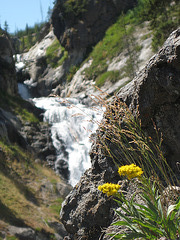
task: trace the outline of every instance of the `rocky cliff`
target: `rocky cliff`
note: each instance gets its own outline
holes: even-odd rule
[[[70,1],[56,1],[53,11],[51,20],[53,31],[50,31],[41,41],[31,48],[29,52],[22,54],[22,59],[26,64],[26,69],[24,72],[25,74],[22,78],[21,74],[22,70],[20,70],[20,77],[19,81],[25,80],[24,78],[32,79],[29,84],[31,88],[37,96],[46,96],[53,93],[63,96],[63,97],[73,91],[65,89],[69,84],[67,78],[73,67],[81,64],[86,55],[99,40],[102,39],[107,28],[112,25],[122,11],[126,11],[136,5],[136,0],[120,1],[103,1],[105,0],[97,1],[93,0],[81,1]],[[56,42],[56,36],[61,45],[57,46],[54,53],[56,60],[62,62],[55,67],[50,64],[54,61],[53,57],[48,60],[47,52],[49,48],[53,49]],[[63,52],[62,47],[64,47],[66,52],[66,57]],[[88,84],[88,79],[86,79]]]
[[[150,136],[154,138],[153,121],[162,133],[164,139],[163,144],[164,152],[168,162],[178,178],[179,176],[178,164],[180,152],[180,134],[179,121],[180,117],[179,113],[180,103],[180,28],[172,33],[158,53],[151,58],[145,67],[133,80],[118,92],[117,97],[121,100],[126,103],[129,108],[135,116],[140,118],[144,131]],[[107,182],[118,182],[119,178],[116,172],[116,167],[111,158],[105,156],[100,143],[97,137],[92,147],[91,156],[92,167],[84,173],[80,181],[67,197],[63,204],[61,212],[61,219],[69,235],[69,239],[87,239],[89,240],[108,239],[101,230],[109,226],[113,218],[113,204],[111,198],[104,197],[97,189],[98,185]],[[110,149],[116,153],[116,148]],[[105,132],[101,135],[105,137]]]
[[[3,35],[5,36],[0,36],[0,82],[1,90],[10,94],[13,95],[17,93],[17,89],[16,74],[14,61],[13,56],[13,52],[11,44],[11,42],[8,38],[8,36]]]
[[[106,30],[115,20],[120,13],[134,7],[137,2],[136,0],[121,1],[117,0],[113,1],[107,0],[102,0],[96,1],[96,0],[74,1],[64,0],[66,1],[57,0],[52,15],[52,23],[54,32],[56,36],[60,42],[70,53],[74,53],[81,52],[81,57],[83,57],[87,50],[97,43],[103,36]]]

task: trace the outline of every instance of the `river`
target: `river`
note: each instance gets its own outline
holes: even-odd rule
[[[50,123],[51,127],[51,135],[54,147],[56,148],[56,153],[57,155],[55,165],[55,170],[58,174],[58,170],[61,166],[60,165],[65,163],[68,164],[69,174],[69,183],[74,187],[86,169],[88,169],[91,165],[90,160],[89,153],[91,146],[91,142],[90,137],[92,133],[94,133],[98,126],[98,124],[102,118],[102,110],[93,109],[82,104],[78,99],[74,98],[68,98],[64,99],[59,97],[42,97],[40,98],[33,98],[31,99],[37,107],[45,110],[44,117],[44,121]],[[19,83],[19,92],[24,99],[31,98],[25,85]]]

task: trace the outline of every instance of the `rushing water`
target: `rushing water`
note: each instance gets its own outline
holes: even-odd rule
[[[34,98],[33,100],[36,106],[42,108],[46,110],[44,116],[44,121],[48,122],[52,125],[51,130],[52,137],[53,143],[57,151],[57,158],[55,168],[58,172],[58,165],[60,160],[63,160],[69,163],[68,164],[70,173],[70,178],[69,180],[70,184],[74,186],[79,180],[84,171],[90,167],[90,162],[89,151],[91,146],[90,137],[91,133],[95,131],[97,127],[97,123],[101,118],[101,114],[93,109],[89,108],[82,104],[76,99],[70,98],[64,99],[56,97],[56,98],[43,97],[41,98]]]
[[[56,149],[57,154],[57,158],[55,164],[55,169],[58,173],[59,164],[63,162],[67,163],[70,175],[69,178],[69,183],[73,186],[78,182],[84,171],[90,167],[90,161],[89,152],[91,145],[90,136],[97,128],[98,124],[102,117],[102,111],[98,111],[87,107],[79,102],[79,100],[74,98],[69,98],[65,99],[58,97],[42,97],[40,98],[35,98],[31,99],[37,107],[41,108],[45,110],[44,117],[44,121],[51,123],[51,133],[53,144]],[[19,84],[19,92],[24,99],[30,98],[27,86],[23,84]]]

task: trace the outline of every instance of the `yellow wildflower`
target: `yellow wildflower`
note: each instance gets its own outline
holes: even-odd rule
[[[118,172],[120,176],[123,175],[123,176],[127,176],[127,177],[130,181],[131,179],[136,177],[140,178],[140,177],[143,173],[142,169],[134,164],[130,164],[132,165],[126,165],[119,168]]]
[[[106,184],[100,185],[98,186],[98,190],[102,191],[103,193],[107,194],[107,196],[115,195],[119,189],[120,187],[120,185],[118,184],[108,183],[104,183]]]

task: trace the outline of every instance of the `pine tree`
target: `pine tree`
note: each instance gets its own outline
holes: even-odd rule
[[[4,30],[7,34],[9,30],[9,26],[6,20],[4,23]]]

